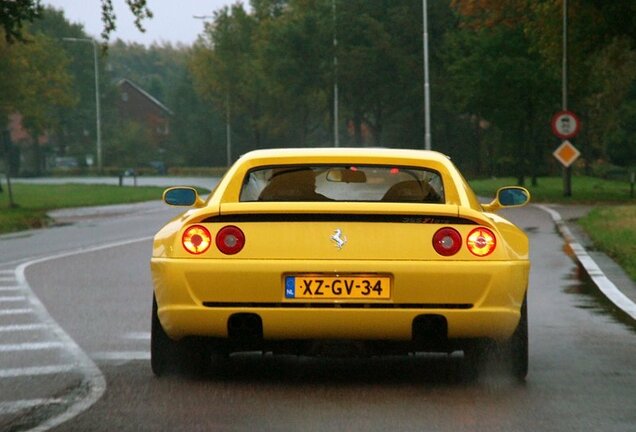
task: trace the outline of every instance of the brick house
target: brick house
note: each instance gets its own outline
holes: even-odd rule
[[[165,142],[170,133],[170,117],[174,114],[171,110],[158,100],[133,82],[127,79],[121,79],[117,84],[119,95],[117,103],[117,109],[121,118],[132,120],[147,127],[153,147],[160,149],[165,148]]]

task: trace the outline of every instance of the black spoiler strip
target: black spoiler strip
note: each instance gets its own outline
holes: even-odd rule
[[[303,213],[295,214],[266,214],[217,215],[206,218],[201,222],[215,223],[213,222],[223,223],[270,222],[354,222],[381,223],[388,223],[447,224],[477,225],[476,222],[465,218],[449,216],[411,215],[356,214],[307,214]]]

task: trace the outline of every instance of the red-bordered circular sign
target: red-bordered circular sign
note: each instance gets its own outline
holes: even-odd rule
[[[580,132],[581,122],[577,115],[570,111],[559,111],[552,117],[551,124],[552,130],[555,136],[562,139],[569,139],[575,137]]]

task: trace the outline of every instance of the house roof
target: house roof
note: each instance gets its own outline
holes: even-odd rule
[[[132,87],[150,101],[166,112],[170,115],[174,114],[172,110],[171,110],[157,99],[139,86],[127,79],[122,79],[116,83],[119,88],[125,83],[126,83]]]

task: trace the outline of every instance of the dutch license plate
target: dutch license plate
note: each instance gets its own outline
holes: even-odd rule
[[[391,284],[390,277],[386,276],[347,275],[339,276],[301,275],[285,276],[285,298],[290,299],[354,299],[377,300],[386,300],[391,298]]]

